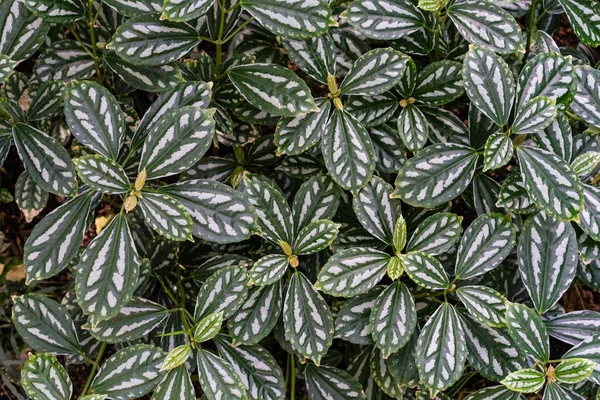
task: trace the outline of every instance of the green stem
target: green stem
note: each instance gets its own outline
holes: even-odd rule
[[[218,73],[220,70],[222,62],[222,44],[223,34],[225,23],[225,19],[227,10],[225,8],[224,4],[224,0],[217,0],[220,8],[220,16],[218,34],[217,42],[216,47],[216,54],[215,71]]]
[[[291,379],[290,398],[291,400],[295,400],[296,384],[296,383],[295,360],[294,355],[291,355]]]
[[[238,33],[250,23],[253,21],[254,21],[254,17],[250,17],[241,25],[224,39],[222,40],[223,44],[227,43],[230,40]]]
[[[82,40],[77,32],[77,31],[74,25],[69,25],[69,30],[76,40],[85,51],[93,58],[94,56],[93,54],[88,48]]]
[[[93,0],[88,0],[88,24],[90,31],[90,36],[93,55],[94,62],[97,75],[100,82],[102,82],[103,78],[101,72],[99,62],[99,58],[97,53],[96,44],[96,36],[94,27],[96,19],[93,12]]]
[[[527,37],[526,50],[524,58],[524,64],[526,63],[529,55],[531,46],[533,41],[533,37],[537,23],[535,16],[537,0],[532,0],[531,8],[528,16],[527,23],[528,36]]]
[[[101,361],[108,343],[102,341],[98,354],[94,363],[92,369],[89,374],[84,387],[81,393],[83,397],[84,396],[88,393],[92,380],[96,372],[99,368],[99,365]]]
[[[435,27],[434,44],[434,57],[435,61],[439,61],[440,59],[440,45],[441,23],[441,12],[439,9],[436,14],[436,23]]]

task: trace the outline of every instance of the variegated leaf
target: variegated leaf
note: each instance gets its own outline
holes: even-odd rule
[[[478,156],[474,149],[460,145],[447,143],[449,144],[435,144],[424,149],[414,157],[408,160],[398,175],[395,182],[396,189],[392,196],[402,199],[405,203],[417,207],[433,208],[452,200],[462,193],[469,185],[473,177]]]
[[[377,347],[373,347],[369,363],[372,378],[379,389],[389,396],[393,396],[395,398],[403,398],[407,388],[397,383],[393,375],[389,366],[389,361],[383,358],[380,351]],[[394,357],[397,353],[391,356]]]
[[[481,389],[465,397],[465,400],[495,400],[499,399],[506,400],[524,400],[520,393],[512,391],[504,386],[492,386]]]
[[[322,358],[327,352],[332,343],[334,329],[333,320],[328,305],[322,297],[314,288],[308,279],[301,272],[295,272],[290,280],[286,294],[283,309],[283,324],[285,331],[285,337],[290,343],[293,349],[319,365]]]
[[[522,104],[518,109],[512,127],[513,134],[521,134],[536,133],[541,131],[550,125],[557,115],[557,109],[555,100],[542,96],[538,96]]]
[[[579,216],[579,221],[578,225],[592,238],[597,241],[600,241],[600,189],[583,183],[584,195],[584,204],[583,209]]]
[[[390,259],[389,255],[383,252],[367,248],[355,247],[340,251],[330,257],[319,273],[315,287],[328,294],[336,296],[351,297],[366,292],[375,286],[383,277]]]
[[[489,136],[486,142],[483,156],[484,160],[484,171],[495,170],[500,168],[507,164],[511,160],[514,153],[514,149],[513,142],[506,133],[499,131]]]
[[[181,365],[185,364],[191,354],[191,346],[186,344],[177,347],[171,350],[166,356],[164,360],[160,369],[160,372],[169,371]]]
[[[545,326],[542,320],[534,311],[522,304],[507,302],[506,309],[507,307],[506,317],[507,327],[510,335],[519,349],[525,352],[537,360],[543,362],[547,361],[549,356],[549,337]]]
[[[167,373],[157,386],[152,397],[153,400],[169,400],[173,398],[173,396],[180,400],[195,400],[196,396],[190,374],[185,365],[182,365],[167,372]]]
[[[444,212],[439,212],[428,217],[419,224],[414,231],[406,247],[406,252],[421,251],[433,256],[442,254],[453,248],[460,238],[462,217],[455,214]]]
[[[577,82],[577,91],[571,107],[576,114],[582,118],[588,123],[596,127],[600,127],[600,91],[599,87],[600,77],[600,70],[593,69],[589,66],[578,66],[574,68]]]
[[[222,358],[215,355],[208,350],[200,349],[197,353],[198,375],[200,383],[206,397],[210,400],[231,399],[247,400],[248,397],[242,381],[231,364]]]
[[[223,321],[223,313],[221,310],[220,312],[209,314],[200,319],[195,326],[193,334],[194,336],[194,341],[197,343],[201,343],[209,340],[213,338],[218,334],[222,327]]]
[[[445,60],[432,63],[426,66],[419,74],[416,83],[416,87],[410,96],[414,98],[418,101],[429,105],[436,106],[448,103],[461,96],[464,92],[463,84],[462,67],[461,63],[455,61]]]
[[[329,75],[336,76],[335,45],[330,35],[327,33],[316,37],[303,40],[283,39],[282,44],[289,58],[300,68],[310,76],[321,83],[326,84]]]
[[[426,23],[426,18],[422,11],[409,1],[397,0],[382,0],[375,2],[367,0],[357,0],[349,5],[345,15],[347,16],[348,22],[360,32],[370,38],[388,40],[402,38],[422,28]]]
[[[50,25],[29,11],[24,2],[17,0],[5,0],[0,5],[0,31],[3,33],[0,39],[0,53],[4,54],[16,61],[21,61],[30,57],[43,44],[48,32]]]
[[[402,53],[390,48],[372,50],[361,56],[347,73],[340,87],[340,92],[345,95],[377,95],[389,90],[398,84],[402,77],[406,68],[408,57]]]
[[[402,168],[403,165],[406,161],[406,150],[395,129],[387,125],[383,125],[378,127],[369,129],[369,132],[372,140],[375,153],[376,169],[382,173],[395,173]]]
[[[559,0],[559,1],[567,15],[571,24],[573,30],[579,39],[588,46],[593,47],[600,45],[600,3],[596,0]]]
[[[327,125],[331,108],[331,104],[328,100],[322,99],[315,99],[315,104],[321,110],[317,112],[311,112],[293,117],[281,118],[277,124],[274,139],[279,153],[291,155],[298,155],[311,148],[319,142],[321,138],[327,131]]]
[[[561,385],[556,382],[549,381],[545,388],[543,398],[546,400],[585,400],[585,398],[576,392],[572,390],[565,385]]]
[[[63,40],[54,42],[43,51],[37,59],[34,67],[32,79],[38,82],[44,82],[54,80],[60,80],[69,81],[75,79],[87,79],[94,75],[94,61],[88,52],[79,45],[79,43],[73,40]]]
[[[52,1],[40,0],[25,0],[24,3],[26,4],[30,11],[47,22],[56,23],[71,23],[85,16],[85,9],[82,2],[75,0],[56,0]]]
[[[458,249],[457,258],[455,266],[455,274],[457,279],[469,279],[481,275],[497,267],[510,253],[514,247],[515,243],[515,229],[512,222],[509,217],[495,213],[490,214],[484,214],[479,217],[466,229]]]
[[[366,396],[359,381],[345,371],[331,366],[322,366],[318,367],[311,363],[308,363],[306,369],[306,380],[308,395],[311,400],[335,400],[366,399]]]
[[[464,122],[456,116],[453,112],[439,107],[418,106],[425,116],[429,126],[429,138],[432,143],[454,143],[466,145],[469,145],[469,131]]]
[[[502,294],[491,288],[484,286],[474,285],[472,286],[464,286],[457,289],[456,293],[458,297],[472,316],[480,322],[495,327],[501,327],[506,324],[505,319],[506,309],[505,305],[506,299]]]
[[[573,347],[564,354],[562,358],[564,360],[579,358],[583,358],[595,362],[596,364],[592,373],[588,379],[596,384],[600,384],[600,335],[594,334]]]
[[[142,14],[162,12],[163,1],[157,0],[103,0],[103,2],[118,12],[118,13],[128,17],[134,17]]]
[[[379,177],[373,177],[367,185],[361,189],[357,196],[353,200],[353,208],[358,220],[365,229],[374,236],[383,242],[391,245],[396,221],[401,214],[401,203],[396,199],[389,199],[393,190],[392,186]]]
[[[512,391],[526,393],[533,393],[539,391],[543,386],[545,382],[545,374],[538,369],[530,368],[526,369],[522,369],[509,374],[501,383]]]
[[[418,251],[413,251],[409,253],[401,256],[402,264],[409,277],[419,285],[430,290],[445,290],[450,286],[450,282],[446,272],[443,266],[437,259],[426,253]]]
[[[316,253],[330,246],[338,234],[340,225],[329,220],[319,220],[311,222],[298,233],[293,246],[294,254],[300,255],[304,255]]]
[[[170,21],[188,21],[202,16],[207,13],[209,9],[211,9],[215,1],[216,0],[195,0],[191,1],[171,0],[166,0],[163,5],[163,12],[160,19],[166,19]]]
[[[15,185],[15,200],[20,209],[24,214],[26,222],[31,222],[42,210],[46,205],[48,198],[48,193],[39,186],[29,175],[26,170],[22,172]]]
[[[567,384],[576,384],[586,379],[594,370],[596,363],[592,361],[582,358],[578,359],[576,358],[572,358],[563,361],[555,368],[554,373],[555,378],[560,382]]]
[[[365,345],[373,343],[370,327],[370,319],[371,311],[377,298],[384,288],[383,286],[377,286],[365,293],[352,297],[343,304],[337,314],[335,321],[335,338],[339,338],[351,343]]]
[[[399,135],[407,149],[415,153],[421,150],[425,145],[428,139],[429,127],[428,121],[418,107],[412,104],[410,104],[405,107],[401,111],[397,121],[398,131]]]
[[[27,110],[27,117],[29,121],[42,120],[54,116],[58,111],[62,109],[64,102],[64,96],[66,92],[66,87],[63,81],[50,81],[44,83],[31,94],[31,101]]]
[[[263,286],[270,285],[280,280],[285,273],[289,264],[290,260],[288,256],[283,254],[272,254],[270,255],[266,255],[255,262],[252,268],[249,272],[249,283],[256,286]]]
[[[315,221],[323,219],[332,219],[337,211],[340,200],[340,188],[326,175],[311,178],[302,184],[295,196],[292,208],[294,223],[296,234],[306,226]]]
[[[561,315],[546,322],[546,325],[549,335],[571,345],[576,345],[589,338],[600,333],[600,313],[594,311],[585,310],[581,311],[574,311]]]
[[[523,214],[530,213],[536,210],[537,208],[530,198],[524,183],[519,172],[508,176],[501,188],[498,198],[497,206],[502,207],[514,212]]]
[[[70,400],[73,390],[73,385],[66,370],[53,355],[41,353],[43,354],[30,355],[30,357],[25,363],[21,372],[21,383],[29,398],[35,399],[56,400]]]
[[[0,83],[4,82],[10,75],[13,71],[14,67],[17,65],[17,61],[12,61],[9,57],[5,55],[0,53]]]
[[[571,164],[571,167],[576,174],[580,177],[585,177],[593,172],[596,167],[600,164],[600,153],[594,151],[590,151],[579,155],[575,158]],[[586,187],[584,185],[584,192]],[[584,208],[585,210],[585,203]]]
[[[125,172],[119,164],[107,157],[100,155],[88,155],[75,160],[75,164],[77,172],[82,181],[95,190],[104,193],[116,194],[117,193],[126,193],[131,189],[131,185]]]
[[[197,295],[194,313],[195,320],[199,320],[209,314],[223,312],[223,319],[226,319],[233,315],[242,305],[248,296],[248,276],[244,268],[234,265],[220,269],[204,282]]]
[[[523,68],[517,80],[517,99],[515,103],[518,110],[527,102],[538,96],[544,96],[554,100],[559,104],[568,104],[574,90],[575,79],[573,71],[573,65],[571,59],[555,53],[541,53],[529,61]]]
[[[381,94],[372,96],[352,96],[347,99],[344,105],[345,110],[357,119],[366,127],[378,127],[390,120],[397,108],[399,103],[395,96],[391,92],[386,92]]]
[[[566,161],[571,161],[573,152],[573,140],[572,129],[566,116],[562,113],[558,113],[556,119],[552,121],[552,123],[543,130],[536,133],[534,139],[541,148],[554,153]]]

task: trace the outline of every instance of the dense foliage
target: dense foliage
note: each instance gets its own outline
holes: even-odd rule
[[[312,0],[0,0],[0,159],[2,164],[0,254],[2,289],[0,372],[3,394],[11,398],[100,400],[105,399],[276,399],[522,399],[538,391],[545,400],[593,399],[600,394],[600,313],[586,309],[571,311],[564,303],[564,294],[581,283],[600,290],[600,73],[596,46],[600,45],[600,2],[596,0],[358,0],[352,2]]]

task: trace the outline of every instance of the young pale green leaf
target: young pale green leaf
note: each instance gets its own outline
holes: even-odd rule
[[[393,238],[392,243],[394,250],[398,255],[406,245],[407,237],[407,227],[406,222],[403,216],[399,215],[394,226]]]
[[[128,20],[119,26],[110,42],[106,46],[108,50],[114,50],[119,57],[134,64],[149,66],[156,66],[163,65],[176,60],[185,55],[201,41],[197,31],[187,24],[160,20],[157,14],[145,14]]]
[[[231,399],[249,400],[243,384],[239,376],[230,363],[208,351],[201,348],[197,353],[198,375],[200,383],[206,397],[210,400]]]
[[[71,23],[85,16],[85,10],[83,6],[83,2],[76,0],[25,0],[24,3],[29,9],[33,13],[47,22],[56,23]]]
[[[131,185],[125,172],[121,166],[111,159],[101,155],[88,155],[75,160],[75,165],[77,172],[83,183],[87,184],[96,191],[113,194],[120,193],[126,193],[131,189]]]
[[[316,253],[330,246],[338,234],[340,225],[329,220],[318,220],[310,223],[299,232],[296,238],[293,246],[294,254],[300,255],[304,255]]]
[[[153,400],[170,400],[174,397],[180,400],[196,400],[196,396],[190,374],[185,365],[182,365],[169,371],[164,377],[158,385],[155,390],[152,397]]]
[[[145,336],[151,332],[164,321],[168,314],[167,309],[163,306],[149,300],[134,297],[130,302],[120,309],[119,313],[110,319],[97,321],[93,318],[91,318],[88,329],[91,335],[99,341],[110,343],[115,343],[130,342],[136,340]]]
[[[455,274],[457,279],[469,279],[481,275],[497,267],[510,253],[514,247],[515,243],[515,229],[512,222],[509,217],[495,213],[490,214],[485,214],[479,217],[466,229],[458,249],[457,258],[455,266]]]
[[[574,91],[573,86],[575,82],[572,60],[568,57],[564,57],[559,54],[553,53],[541,53],[529,61],[523,68],[517,80],[517,92],[516,109],[519,110],[527,102],[538,96],[543,96],[555,100],[558,104],[565,103]]]
[[[351,343],[362,345],[373,344],[370,327],[370,319],[371,311],[377,298],[384,288],[383,286],[377,286],[367,292],[353,297],[346,301],[340,308],[335,321],[335,338],[339,338]]]
[[[581,41],[588,46],[593,47],[600,45],[600,3],[596,0],[558,0],[568,17],[574,32]]]
[[[57,140],[38,130],[28,125],[21,123],[17,123],[13,125],[13,139],[20,157],[27,171],[33,180],[45,190],[51,193],[63,196],[68,196],[75,190],[77,185],[74,165],[68,153],[65,149]]]
[[[232,265],[221,269],[214,273],[211,277],[207,279],[198,292],[194,314],[195,320],[198,321],[207,315],[222,312],[224,320],[233,315],[245,301],[248,295],[248,276],[244,268],[234,265]]]
[[[27,171],[23,171],[19,177],[15,185],[15,200],[20,209],[23,213],[27,223],[31,222],[42,210],[46,205],[48,198],[48,192],[44,191],[30,176]]]
[[[319,36],[328,30],[328,28],[334,24],[332,17],[332,12],[327,0],[317,0],[307,3],[300,0],[241,0],[239,4],[266,28],[276,35],[281,36],[300,39]]]
[[[219,352],[223,359],[229,362],[241,380],[247,392],[248,398],[255,400],[275,400],[284,398],[285,394],[285,384],[283,374],[274,357],[266,350],[262,347],[257,345],[249,346],[242,345],[234,346],[230,343],[229,338],[221,335],[215,339],[215,343]]]
[[[461,63],[455,61],[445,60],[428,64],[419,74],[416,83],[416,87],[410,96],[414,98],[418,101],[429,105],[436,106],[448,103],[461,96],[464,92],[463,84],[462,67]]]
[[[171,21],[176,21],[178,22],[191,20],[202,16],[207,13],[209,9],[211,9],[215,1],[216,0],[196,0],[184,2],[185,1],[171,0],[165,0],[162,11],[161,19],[165,19]]]
[[[576,174],[581,177],[585,176],[593,172],[600,162],[600,152],[590,151],[579,155],[575,159],[571,164],[571,167]],[[586,188],[584,184],[584,192]],[[584,207],[585,210],[585,204]]]
[[[32,80],[38,82],[44,82],[54,80],[63,80],[68,81],[74,79],[87,79],[94,75],[94,60],[87,51],[83,49],[79,43],[73,40],[61,40],[53,43],[44,50],[36,60],[33,70]]]
[[[460,238],[462,217],[448,212],[439,212],[428,217],[416,227],[406,247],[406,252],[421,251],[433,256],[442,254],[453,248]]]
[[[270,285],[280,280],[285,273],[289,264],[290,260],[288,256],[283,254],[271,254],[263,257],[256,261],[249,273],[249,283],[256,286],[263,286]]]
[[[382,352],[383,357],[387,359],[390,354],[394,353],[407,344],[411,338],[417,322],[417,313],[414,301],[410,292],[404,284],[397,280],[387,288],[378,296],[373,305],[371,313],[369,326],[372,337],[376,345]]]
[[[30,357],[25,363],[21,372],[21,383],[29,398],[35,399],[58,400],[70,400],[73,389],[73,385],[67,372],[53,355],[41,353],[43,354],[30,355]]]
[[[542,320],[534,311],[522,304],[507,302],[506,307],[506,319],[508,331],[513,340],[520,350],[524,351],[535,359],[544,362],[548,360],[549,354],[549,337],[545,326]]]
[[[517,152],[524,184],[530,197],[541,210],[559,219],[568,221],[576,219],[582,210],[584,201],[583,187],[576,174],[562,158],[545,150],[531,147],[518,147]]]
[[[39,352],[46,352],[54,354],[71,355],[78,354],[82,352],[74,323],[66,308],[55,301],[41,294],[33,293],[13,298],[12,320],[17,332],[30,347]]]
[[[50,25],[29,11],[24,2],[17,0],[5,0],[0,5],[0,31],[3,33],[0,39],[0,52],[15,61],[21,61],[30,57],[45,42]]]
[[[366,127],[378,127],[390,120],[397,108],[399,103],[395,96],[390,92],[386,92],[381,94],[372,96],[352,96],[346,99],[344,106],[345,110],[352,115]]]
[[[393,190],[392,186],[379,177],[373,177],[367,185],[361,189],[357,196],[353,200],[353,208],[357,218],[361,225],[370,233],[381,241],[390,245],[392,244],[395,225],[397,219],[401,214],[401,205],[399,200],[389,198]]]
[[[228,243],[237,242],[247,239],[256,229],[256,216],[252,207],[241,193],[223,184],[207,180],[188,180],[160,188],[161,193],[166,193],[185,207],[192,219],[195,236],[217,243]]]
[[[331,104],[328,100],[322,99],[316,99],[315,104],[320,110],[317,112],[310,112],[305,114],[301,114],[296,117],[281,118],[277,124],[274,139],[279,153],[291,155],[296,155],[300,154],[316,145],[327,132],[327,124],[329,117],[331,108]]]
[[[317,37],[304,40],[283,39],[282,44],[289,58],[300,68],[313,78],[321,83],[326,84],[329,75],[336,76],[336,67],[335,56],[336,54],[335,45],[330,35],[327,33]]]
[[[64,96],[66,92],[66,87],[63,81],[50,81],[44,83],[31,94],[32,97],[27,110],[27,117],[29,121],[42,120],[53,116],[60,110],[62,109],[64,102]]]
[[[424,147],[428,140],[429,126],[428,122],[424,115],[417,106],[410,104],[405,107],[401,111],[397,121],[398,133],[407,149],[415,153],[419,151]]]
[[[234,85],[249,103],[265,112],[285,117],[293,117],[313,111],[319,111],[306,83],[290,70],[274,64],[248,64],[235,66],[228,71],[228,77]]]
[[[527,214],[535,211],[537,208],[530,198],[520,173],[515,173],[508,176],[502,186],[498,196],[497,206],[505,208],[511,211],[523,214]]]
[[[418,251],[411,251],[410,253],[401,256],[402,264],[409,277],[419,285],[430,290],[446,290],[450,285],[450,281],[444,268],[438,260],[432,256],[426,253]]]
[[[345,371],[331,366],[322,366],[318,367],[311,363],[308,363],[306,369],[306,380],[308,395],[311,400],[334,400],[367,399],[362,387],[358,380]]]
[[[411,2],[399,0],[386,0],[374,2],[367,0],[356,0],[349,5],[345,15],[352,26],[365,35],[370,38],[384,40],[397,39],[404,37],[420,29],[426,25],[427,21],[422,11]]]
[[[228,320],[228,331],[232,338],[234,344],[240,343],[246,345],[251,345],[256,344],[269,334],[277,322],[281,311],[282,301],[282,283],[279,281],[271,285],[252,288],[246,300],[236,312]]]
[[[594,334],[573,347],[563,355],[562,359],[565,360],[582,358],[596,363],[594,370],[588,379],[597,384],[600,382],[600,360],[600,335]]]
[[[549,335],[569,344],[576,345],[596,334],[600,333],[600,313],[594,311],[584,310],[582,311],[574,311],[561,315],[546,322],[546,326],[548,330]]]
[[[555,100],[542,96],[538,96],[519,106],[512,127],[513,134],[527,134],[540,132],[550,125],[557,115],[557,109]]]
[[[340,87],[340,92],[345,95],[378,95],[391,89],[399,83],[406,69],[408,57],[402,53],[391,48],[380,48],[368,52],[357,59],[352,67],[348,72]]]
[[[512,391],[504,386],[494,386],[492,387],[488,387],[477,391],[465,397],[465,400],[493,400],[497,399],[508,400],[523,400],[523,399],[520,393]]]
[[[503,380],[501,382],[504,386],[515,392],[528,393],[533,393],[539,391],[543,386],[545,382],[545,374],[538,369],[530,368],[528,369],[523,369],[510,374]]]
[[[336,253],[330,257],[319,273],[315,287],[320,290],[330,295],[346,297],[351,297],[366,292],[375,286],[383,277],[390,259],[389,255],[383,252],[367,248],[355,247],[349,249],[343,250]]]
[[[503,59],[492,51],[478,47],[472,47],[465,56],[463,71],[464,86],[467,94],[473,104],[499,126],[505,126],[510,116],[515,94],[515,80],[509,67]],[[494,7],[498,6],[486,3]]]
[[[302,184],[295,196],[292,208],[294,223],[296,234],[306,226],[312,222],[323,219],[332,219],[337,211],[340,200],[340,189],[329,176],[324,175],[311,178]]]
[[[523,39],[520,27],[512,16],[498,5],[494,3],[482,0],[460,0],[455,2],[447,8],[447,14],[450,18],[458,31],[467,41],[483,47],[488,48],[498,53],[505,54],[524,51]]]
[[[452,305],[444,302],[435,312],[427,322],[420,333],[415,350],[416,361],[420,379],[424,386],[428,388],[433,396],[439,392],[453,385],[460,377],[464,369],[467,351],[463,328],[456,311]]]
[[[571,106],[574,112],[588,123],[596,127],[600,127],[600,89],[598,83],[600,80],[600,70],[596,70],[589,66],[576,66],[575,71],[577,83],[577,91]]]
[[[189,357],[191,353],[191,346],[187,345],[182,345],[175,348],[168,353],[165,358],[159,371],[169,371],[185,363]]]
[[[285,331],[285,339],[290,342],[293,349],[319,365],[322,358],[327,352],[332,343],[334,329],[333,320],[328,305],[317,290],[313,287],[309,280],[300,272],[295,272],[290,280],[285,297],[283,312],[283,324]]]
[[[457,289],[456,294],[472,316],[480,322],[495,327],[501,327],[506,325],[505,317],[506,313],[506,309],[505,305],[506,299],[502,294],[491,288],[484,286],[474,285],[472,286],[464,286]]]
[[[94,321],[107,320],[119,314],[122,307],[129,303],[137,286],[139,274],[139,261],[129,226],[125,214],[118,214],[112,220],[90,244],[85,250],[77,267],[75,286],[78,302],[86,315],[94,316]]]
[[[125,137],[125,117],[116,99],[106,88],[94,82],[83,81],[73,83],[67,92],[64,105],[65,118],[71,132],[82,144],[113,160],[117,158]]]
[[[495,170],[500,168],[507,164],[511,160],[514,153],[514,149],[513,142],[507,134],[499,131],[489,136],[486,142],[483,155],[484,161],[484,171]]]
[[[146,221],[155,231],[171,240],[178,241],[192,240],[193,224],[189,213],[183,205],[170,196],[160,193],[153,193],[144,191],[137,204],[142,214]]]
[[[121,349],[104,362],[91,384],[91,392],[103,394],[114,400],[124,400],[141,397],[153,390],[161,380],[164,374],[159,371],[166,354],[162,349],[152,345],[138,344]]]
[[[369,182],[375,169],[374,150],[368,132],[358,120],[344,110],[334,110],[327,128],[327,132],[322,139],[321,148],[326,166],[333,180],[341,187],[356,193]]]
[[[433,208],[452,200],[462,193],[469,185],[473,177],[478,156],[474,149],[464,146],[450,143],[444,144],[440,143],[427,147],[412,158],[408,160],[398,175],[395,182],[396,189],[392,196],[402,199],[405,203],[417,207]]]
[[[596,363],[587,359],[581,358],[572,358],[563,361],[555,368],[554,373],[555,378],[560,382],[568,384],[575,384],[581,382],[591,375],[595,368]]]
[[[576,233],[571,224],[559,221],[542,213],[538,213],[526,221],[519,239],[518,254],[520,276],[529,294],[535,308],[540,315],[552,308],[566,291],[575,277],[578,261],[578,250]]]
[[[223,321],[223,311],[220,312],[209,314],[204,317],[198,322],[194,328],[194,341],[197,343],[201,343],[211,339],[216,336],[219,332],[221,328]]]

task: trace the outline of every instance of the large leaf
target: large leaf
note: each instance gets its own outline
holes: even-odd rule
[[[463,83],[463,78],[461,73],[462,67],[461,63],[455,61],[445,60],[432,63],[426,66],[418,75],[415,88],[411,95],[416,100],[429,105],[436,106],[448,103],[464,94]]]
[[[38,352],[47,352],[55,354],[73,355],[82,353],[81,347],[73,321],[66,308],[55,301],[41,294],[33,293],[13,298],[12,321],[18,333],[28,345]]]
[[[596,0],[559,0],[569,19],[572,29],[580,40],[588,46],[593,47],[600,45],[600,3]]]
[[[233,315],[242,305],[248,296],[248,286],[247,288],[248,277],[245,269],[236,265],[232,265],[221,269],[216,272],[204,282],[197,295],[194,316],[197,321],[210,314],[223,312],[223,319],[226,319]]]
[[[402,53],[391,48],[383,48],[369,51],[356,60],[352,67],[348,72],[340,87],[340,93],[347,95],[376,95],[387,91],[394,87],[401,80],[405,70],[408,57]]]
[[[75,161],[76,169],[79,176],[85,184],[87,184],[96,191],[113,194],[118,193],[125,193],[129,191],[131,186],[128,178],[122,167],[114,161],[101,155],[90,155],[79,158]]]
[[[161,12],[163,5],[163,1],[157,0],[103,0],[103,2],[118,12],[118,13],[128,17],[132,17],[144,14],[156,12]]]
[[[523,39],[520,27],[512,16],[498,5],[484,0],[460,0],[453,3],[447,10],[448,15],[462,36],[468,41],[488,48],[496,52],[504,54],[524,51]]]
[[[494,213],[492,214],[485,214],[479,217],[469,225],[464,234],[459,246],[455,268],[455,274],[458,279],[469,279],[487,272],[497,267],[510,253],[514,247],[515,243],[515,230],[512,222],[509,217],[499,214]]]
[[[452,200],[462,193],[469,185],[474,173],[478,156],[474,149],[465,146],[447,143],[449,144],[435,144],[424,149],[406,163],[396,178],[396,189],[391,197],[398,197],[406,203],[416,207],[432,208]]]
[[[137,286],[139,273],[139,260],[125,214],[118,214],[113,219],[90,244],[83,253],[77,269],[75,285],[78,301],[85,314],[93,316],[95,321],[107,320],[117,315],[125,304],[129,303]]]
[[[410,104],[405,107],[401,111],[397,121],[398,133],[407,149],[415,153],[421,150],[427,142],[428,138],[429,126],[428,122],[425,116],[418,107],[412,104]]]
[[[345,371],[331,366],[324,366],[318,367],[311,363],[308,363],[306,369],[306,380],[308,395],[311,400],[333,400],[366,399],[362,386],[355,377],[352,376]]]
[[[362,33],[371,38],[387,40],[402,38],[420,29],[426,25],[427,21],[423,12],[410,1],[402,0],[382,0],[375,2],[367,0],[356,0],[347,7],[346,15],[349,23]]]
[[[444,302],[436,311],[423,327],[418,339],[415,352],[420,379],[424,386],[430,389],[432,396],[453,385],[460,377],[464,368],[467,351],[464,332],[458,314],[452,305]]]
[[[584,310],[582,311],[574,311],[561,315],[546,322],[546,326],[548,330],[549,335],[571,345],[576,345],[593,336],[600,333],[600,313],[594,311]]]
[[[35,182],[48,192],[64,196],[70,195],[76,188],[76,177],[74,165],[68,153],[57,140],[34,128],[28,125],[20,123],[16,123],[13,127],[13,137],[17,150],[26,170]]]
[[[233,400],[237,399],[244,400],[248,399],[247,393],[239,376],[234,369],[231,364],[207,350],[201,349],[197,352],[198,375],[200,383],[206,397],[210,400],[217,400],[224,399]]]
[[[505,320],[506,308],[505,306],[506,298],[494,289],[485,286],[474,285],[470,286],[464,286],[457,289],[456,293],[459,298],[471,315],[480,322],[495,327],[501,327],[505,325]]]
[[[302,0],[241,0],[239,4],[246,10],[265,27],[276,35],[281,36],[295,38],[306,38],[319,36],[328,30],[329,26],[333,25],[333,21],[331,15],[331,9],[327,0],[317,0],[307,3]]]
[[[534,311],[522,304],[507,302],[507,308],[506,317],[507,327],[510,335],[520,349],[541,362],[547,361],[549,356],[549,339],[546,328],[542,320]]]
[[[546,386],[543,399],[548,400],[585,400],[585,398],[565,385],[561,385],[557,382],[550,381]]]
[[[311,112],[294,117],[281,118],[277,124],[274,139],[280,153],[291,155],[298,155],[309,149],[318,143],[322,136],[327,133],[327,125],[331,108],[331,103],[324,99],[318,99],[314,102],[321,110],[317,112]]]
[[[568,221],[576,219],[583,207],[584,198],[582,185],[575,173],[563,159],[549,151],[531,147],[518,147],[517,152],[524,183],[528,193],[537,206],[545,212],[559,219]]]
[[[582,118],[588,123],[600,128],[600,91],[598,83],[600,80],[600,71],[587,66],[579,66],[575,68],[575,72],[577,79],[577,92],[571,106],[575,113]]]
[[[453,248],[460,238],[462,217],[455,214],[444,212],[431,215],[420,223],[414,231],[406,247],[406,252],[419,251],[424,252],[432,256],[442,254]]]
[[[537,213],[525,223],[519,241],[518,251],[520,275],[536,310],[541,315],[553,307],[569,287],[575,276],[578,263],[578,250],[576,233],[571,224],[559,221],[542,213]]]
[[[389,199],[393,190],[392,186],[379,177],[373,177],[367,185],[363,187],[353,201],[353,208],[358,220],[365,229],[374,236],[383,242],[391,245],[396,221],[401,214],[401,203],[396,199]]]
[[[290,59],[300,68],[313,78],[322,83],[327,85],[328,75],[336,76],[335,49],[335,44],[329,34],[324,34],[317,37],[304,40],[283,39],[282,43]]]
[[[309,280],[301,272],[295,272],[289,283],[285,298],[283,310],[283,322],[286,338],[291,344],[293,349],[313,361],[318,365],[323,357],[327,352],[332,343],[334,329],[333,320],[327,303],[313,287]]]
[[[293,117],[313,111],[319,111],[306,83],[290,70],[274,64],[248,64],[235,66],[228,71],[228,77],[238,90],[250,104],[265,112],[285,117]]]
[[[492,386],[477,391],[464,398],[467,400],[491,400],[495,399],[510,400],[522,400],[520,393],[511,391],[511,390],[503,386]]]
[[[42,353],[43,354],[30,355],[21,372],[21,382],[28,396],[33,399],[60,400],[70,400],[73,389],[73,385],[67,372],[57,359],[51,355]]]
[[[144,191],[138,201],[138,205],[147,223],[156,231],[170,240],[179,241],[192,240],[193,224],[189,213],[182,204],[177,201],[170,196],[164,194],[148,192]]]
[[[536,56],[525,65],[518,78],[517,83],[517,94],[516,107],[518,109],[527,102],[538,96],[544,96],[552,99],[559,103],[566,102],[570,94],[573,90],[574,79],[572,59],[554,53],[543,53]]]
[[[435,258],[424,252],[413,252],[400,256],[402,261],[402,265],[409,277],[419,285],[430,290],[446,290],[450,285],[450,281],[441,263]]]
[[[42,82],[53,80],[63,80],[67,81],[75,79],[85,79],[91,77],[94,73],[94,60],[86,50],[82,48],[80,44],[73,40],[63,40],[54,42],[43,51],[37,59],[34,67],[32,79],[35,81]]]
[[[49,29],[50,25],[29,11],[24,3],[18,0],[4,0],[0,6],[0,30],[2,33],[0,40],[0,52],[15,61],[20,61],[26,59],[30,56],[43,44]]]
[[[82,2],[77,0],[54,0],[50,1],[46,0],[25,0],[24,2],[32,12],[47,22],[58,23],[70,23],[75,21],[84,17],[85,13],[85,9]]]
[[[492,51],[478,47],[474,47],[469,50],[465,57],[463,71],[464,85],[466,92],[473,104],[499,126],[505,126],[509,118],[514,100],[515,90],[515,84],[513,75],[509,67],[503,59]]]

